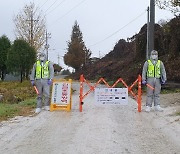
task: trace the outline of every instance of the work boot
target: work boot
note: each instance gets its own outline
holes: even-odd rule
[[[37,114],[41,112],[41,108],[36,108],[35,113],[37,113]]]
[[[151,107],[150,106],[146,106],[145,112],[150,112],[151,111]]]
[[[50,107],[49,106],[45,106],[44,108],[46,111],[50,111]]]
[[[155,111],[163,112],[162,111],[164,110],[159,106],[161,105],[156,105],[158,106],[154,106]]]

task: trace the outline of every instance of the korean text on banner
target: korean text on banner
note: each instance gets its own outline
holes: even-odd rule
[[[52,90],[52,97],[51,101],[53,104],[64,105],[68,105],[66,104],[70,103],[71,88],[71,84],[69,83],[63,82],[65,83],[61,82],[57,82],[53,84],[55,85],[54,86]]]
[[[126,88],[95,88],[95,104],[98,105],[127,105],[128,103],[128,89]]]

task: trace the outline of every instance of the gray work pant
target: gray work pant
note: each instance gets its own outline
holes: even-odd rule
[[[147,81],[147,83],[153,87],[155,89],[153,90],[148,87],[147,88],[147,95],[146,102],[146,106],[148,106],[152,107],[152,103],[154,102],[154,106],[160,105],[160,98],[161,84],[160,79],[156,78],[148,78]]]
[[[37,99],[37,108],[42,108],[42,103],[43,97],[44,95],[44,106],[49,106],[50,104],[50,86],[48,84],[48,80],[46,79],[39,79],[41,80],[36,80],[35,84],[39,93]]]

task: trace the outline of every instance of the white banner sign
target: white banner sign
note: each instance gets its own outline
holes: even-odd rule
[[[66,105],[70,103],[71,86],[71,84],[70,83],[62,82],[55,82],[53,83],[52,96],[51,103],[56,104],[62,105]]]
[[[128,89],[126,88],[95,88],[95,101],[96,105],[107,105],[105,104],[114,105],[127,105],[128,103]]]

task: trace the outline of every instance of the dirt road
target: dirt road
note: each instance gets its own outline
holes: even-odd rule
[[[129,98],[129,102],[127,106],[95,106],[93,101],[94,99],[94,94],[91,94],[86,97],[82,113],[80,113],[78,109],[79,97],[79,84],[75,83],[72,88],[77,90],[73,95],[73,99],[72,112],[59,111],[55,112],[42,111],[40,114],[34,117],[17,117],[7,122],[2,122],[0,125],[0,153],[5,154],[180,154],[180,124],[178,121],[179,117],[169,116],[173,108],[166,107],[164,112],[152,112],[148,113],[144,112],[138,113],[136,103],[133,99]]]

